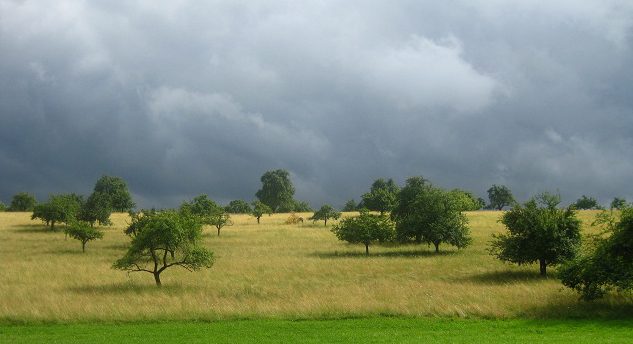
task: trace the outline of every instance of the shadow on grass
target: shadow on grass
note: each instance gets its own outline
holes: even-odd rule
[[[396,258],[408,258],[431,257],[436,257],[453,255],[457,253],[456,251],[440,251],[438,254],[434,251],[422,251],[418,250],[402,251],[372,252],[370,247],[370,252],[368,256],[364,251],[346,252],[331,251],[323,252],[315,252],[309,255],[313,257],[330,259],[333,258],[364,258],[362,257],[373,258],[387,257]]]
[[[531,317],[539,319],[590,319],[627,320],[629,328],[633,319],[633,295],[630,293],[614,293],[608,295],[603,299],[591,301],[583,301],[578,299],[578,294],[574,294],[572,298],[559,295],[553,295],[544,305],[526,310],[526,313]]]
[[[47,226],[44,224],[29,224],[27,225],[22,225],[14,227],[14,228],[10,230],[15,233],[51,233],[49,234],[63,233],[63,230],[60,230],[56,225],[56,230],[52,231],[49,226]]]
[[[503,284],[520,283],[540,281],[550,279],[554,278],[550,276],[542,277],[538,271],[516,270],[505,270],[501,271],[497,271],[482,273],[483,274],[471,275],[463,278],[467,281],[485,284]]]
[[[186,286],[176,283],[163,282],[162,286],[158,287],[154,282],[152,277],[149,273],[147,283],[143,284],[125,283],[117,283],[98,285],[89,285],[69,287],[68,290],[72,292],[83,294],[132,294],[161,293],[179,293],[187,291],[198,290],[202,288],[198,286]]]

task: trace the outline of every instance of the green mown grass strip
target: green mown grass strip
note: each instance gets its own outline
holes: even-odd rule
[[[120,324],[48,324],[0,325],[0,343],[140,343],[163,342],[190,343],[395,343],[572,343],[633,343],[633,321],[627,320],[486,320],[414,318],[360,318],[362,319],[293,321],[287,320],[257,320],[213,322],[132,323]]]

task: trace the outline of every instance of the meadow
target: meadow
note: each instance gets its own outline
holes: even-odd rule
[[[460,250],[442,245],[438,255],[426,245],[394,246],[370,246],[370,256],[365,256],[363,245],[351,245],[338,241],[323,222],[285,225],[288,213],[262,217],[260,225],[249,215],[233,215],[234,225],[223,229],[220,237],[212,227],[205,228],[202,245],[214,251],[218,259],[212,268],[193,273],[176,267],[163,272],[163,288],[157,288],[151,275],[146,273],[128,273],[111,269],[112,263],[123,254],[130,239],[122,233],[128,222],[127,214],[113,214],[113,226],[104,228],[105,239],[88,243],[86,252],[81,252],[81,243],[64,236],[63,232],[50,232],[42,222],[30,220],[30,213],[0,213],[0,321],[6,323],[62,323],[184,321],[206,321],[252,319],[332,319],[387,316],[493,319],[628,318],[633,312],[633,298],[630,293],[608,295],[606,299],[590,303],[579,301],[577,295],[562,286],[555,277],[555,269],[550,269],[548,278],[539,278],[537,266],[520,267],[499,262],[486,252],[492,233],[504,231],[498,222],[499,212],[472,212],[467,214],[473,238],[473,246]],[[596,231],[590,225],[596,212],[584,211],[579,213],[587,232]],[[312,214],[298,214],[306,218]]]

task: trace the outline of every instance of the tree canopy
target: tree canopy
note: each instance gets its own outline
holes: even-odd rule
[[[482,209],[485,205],[482,199],[476,197],[472,191],[458,189],[450,190],[450,195],[455,199],[458,204],[461,211],[474,211]]]
[[[112,212],[109,196],[102,192],[93,192],[84,203],[79,212],[78,219],[89,223],[92,228],[96,222],[102,225],[109,225],[113,223],[110,220],[110,216]]]
[[[17,212],[21,212],[32,211],[37,203],[35,196],[30,194],[26,192],[21,192],[14,195],[11,203],[9,207],[8,211]]]
[[[85,252],[85,247],[87,242],[103,238],[104,235],[102,231],[97,228],[95,228],[88,222],[84,221],[72,220],[69,224],[65,230],[66,234],[72,238],[81,241],[82,245],[82,251]]]
[[[111,176],[104,174],[95,184],[93,191],[93,193],[100,193],[107,195],[110,206],[111,209],[116,212],[127,212],[133,209],[137,205],[132,201],[132,197],[129,192],[127,184],[119,177]]]
[[[287,208],[294,200],[293,198],[295,190],[290,179],[290,173],[282,169],[272,171],[268,171],[261,176],[262,188],[255,193],[260,202],[271,208],[273,212],[279,212],[280,207],[284,206]]]
[[[621,292],[633,290],[633,207],[623,207],[620,213],[606,210],[597,216],[596,223],[603,226],[603,232],[593,237],[586,251],[573,260],[567,262],[558,269],[562,284],[580,293],[580,298],[587,301],[604,297],[609,291],[616,290]]]
[[[369,245],[377,242],[382,243],[391,241],[395,236],[394,226],[387,216],[381,215],[371,214],[367,211],[362,211],[359,217],[349,217],[344,219],[338,224],[334,226],[331,230],[339,240],[346,241],[351,244],[364,244],[366,249],[366,254],[369,255]]]
[[[114,263],[112,267],[130,272],[147,272],[153,275],[157,286],[161,286],[160,274],[170,267],[179,266],[191,271],[195,271],[205,267],[210,268],[214,262],[213,252],[199,245],[202,231],[202,223],[199,217],[189,213],[169,210],[161,211],[143,211],[132,218],[133,230],[127,229],[125,233],[134,232],[129,248],[125,255]]]
[[[31,219],[40,219],[48,225],[50,223],[51,230],[55,230],[55,223],[68,223],[72,220],[76,219],[84,202],[82,196],[72,193],[70,194],[51,195],[49,199],[46,203],[42,203],[35,206],[32,214]]]
[[[493,184],[491,188],[487,191],[490,203],[489,204],[490,209],[502,210],[503,208],[507,206],[511,207],[516,201],[513,196],[511,192],[507,187],[502,185],[498,186]]]
[[[560,202],[560,196],[547,192],[534,197],[523,205],[517,204],[509,211],[503,214],[500,221],[508,230],[507,234],[493,235],[493,240],[491,244],[490,253],[501,260],[521,265],[539,262],[541,275],[545,277],[547,267],[559,264],[566,260],[574,258],[578,251],[581,241],[581,221],[577,218],[573,206],[566,209],[558,209],[557,206]]]
[[[316,222],[316,221],[320,220],[324,220],[325,224],[325,226],[327,226],[327,222],[329,218],[337,219],[341,217],[341,213],[340,212],[336,212],[335,210],[331,205],[325,204],[308,219]]]
[[[461,211],[461,204],[451,193],[443,189],[432,186],[424,177],[414,177],[407,180],[405,186],[398,195],[397,206],[391,211],[391,218],[394,222],[398,240],[402,242],[411,242],[419,243],[423,242],[435,245],[435,251],[439,253],[439,245],[444,243],[461,248],[468,246],[472,242],[467,225],[468,221]]]
[[[196,215],[202,218],[209,216],[215,212],[218,207],[215,202],[211,199],[205,194],[203,194],[193,198],[192,200],[183,202],[180,207],[181,211]]]
[[[383,214],[392,210],[396,203],[396,199],[399,189],[394,183],[393,179],[385,180],[381,178],[373,182],[369,192],[361,196],[362,198],[362,206],[370,210],[379,212]]]
[[[600,209],[601,207],[598,203],[596,199],[592,197],[588,197],[584,195],[580,198],[573,204],[575,208],[581,210]]]
[[[251,213],[252,210],[250,206],[246,201],[240,200],[234,200],[230,201],[226,208],[225,208],[228,213],[235,214],[247,214]]]
[[[252,202],[252,206],[253,204],[252,214],[257,220],[258,225],[260,222],[260,218],[265,214],[271,215],[273,211],[270,207],[259,201],[256,201]]]
[[[625,199],[623,198],[615,197],[613,201],[611,202],[610,207],[613,209],[617,209],[619,210],[625,208],[627,205],[627,203]]]

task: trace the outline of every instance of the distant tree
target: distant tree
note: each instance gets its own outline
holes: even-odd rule
[[[281,169],[266,172],[261,178],[262,188],[256,192],[256,196],[260,202],[270,207],[273,212],[278,212],[280,206],[285,205],[292,204],[295,190],[290,179],[290,173]]]
[[[127,185],[120,177],[111,176],[104,174],[95,184],[93,191],[95,193],[102,193],[108,196],[111,209],[116,212],[127,212],[133,209],[137,205],[132,201],[132,197],[129,191]]]
[[[461,211],[474,211],[482,209],[485,205],[481,198],[477,198],[472,191],[458,189],[454,189],[449,192],[452,197],[454,197],[456,201],[459,205]]]
[[[104,235],[99,229],[93,227],[89,222],[73,220],[68,225],[65,230],[66,234],[72,238],[78,240],[82,242],[82,251],[85,252],[85,247],[87,242],[98,239],[102,239]]]
[[[296,212],[312,212],[313,210],[311,206],[306,202],[299,202],[295,201],[295,205],[294,210]]]
[[[258,225],[260,222],[260,218],[265,214],[271,215],[273,211],[270,207],[266,205],[259,201],[256,201],[252,202],[253,207],[252,214],[257,220]]]
[[[21,192],[14,195],[10,206],[8,211],[17,212],[23,212],[32,211],[37,203],[37,201],[34,195],[29,194],[25,192]]]
[[[325,224],[325,226],[327,226],[327,222],[329,218],[337,219],[341,217],[341,213],[340,212],[336,212],[335,210],[331,205],[325,204],[308,219],[316,222],[316,221],[320,220],[324,220]]]
[[[511,206],[516,203],[516,202],[510,190],[505,186],[498,186],[493,184],[491,188],[487,191],[490,202],[489,205],[490,209],[501,210],[507,206]]]
[[[583,196],[574,203],[574,207],[577,209],[582,210],[596,209],[600,209],[600,206],[595,198],[583,195]]]
[[[349,217],[344,219],[338,224],[334,226],[331,230],[339,240],[346,241],[351,244],[364,244],[366,249],[366,254],[369,255],[369,245],[377,242],[382,243],[391,241],[395,235],[394,226],[387,216],[371,214],[367,211],[362,211],[359,217]]]
[[[613,209],[618,209],[618,210],[623,208],[626,207],[627,204],[625,199],[623,198],[615,197],[613,201],[611,202],[610,207]]]
[[[205,224],[214,226],[217,230],[218,236],[220,236],[220,232],[223,227],[233,225],[233,222],[231,221],[230,214],[220,207],[217,207],[211,214],[204,217]]]
[[[4,203],[1,200],[0,203],[0,212],[2,212],[6,211],[6,207]]]
[[[190,213],[198,216],[202,218],[209,216],[215,212],[218,207],[213,200],[208,198],[207,194],[203,194],[193,198],[192,200],[183,202],[180,207],[181,211]]]
[[[226,208],[226,212],[233,214],[248,214],[252,212],[252,210],[247,202],[242,200],[232,200]]]
[[[353,212],[358,210],[359,209],[357,203],[352,199],[351,199],[343,206],[341,210],[344,212]]]
[[[379,211],[381,215],[392,210],[396,203],[396,199],[399,189],[391,178],[387,181],[382,178],[375,180],[370,189],[369,193],[362,195],[362,206],[373,211]]]
[[[580,298],[587,301],[601,298],[611,290],[616,290],[621,292],[633,290],[633,231],[633,208],[627,206],[622,208],[618,219],[617,212],[605,211],[597,215],[596,223],[602,225],[605,231],[593,237],[587,250],[575,259],[564,263],[559,269],[558,275],[561,279],[562,284],[580,293]]]
[[[70,194],[51,195],[49,199],[46,203],[39,204],[35,206],[31,219],[40,219],[48,225],[50,222],[51,230],[55,230],[55,223],[67,223],[72,220],[76,219],[79,212],[83,204],[83,197],[72,193]]]
[[[493,240],[491,244],[490,253],[501,260],[521,265],[539,262],[541,276],[545,276],[547,267],[559,264],[566,260],[574,258],[578,251],[581,241],[581,221],[577,218],[573,206],[566,209],[558,209],[557,206],[560,202],[560,196],[547,192],[534,197],[523,205],[517,204],[509,211],[503,214],[500,221],[509,230],[508,234],[493,235]]]
[[[468,221],[461,211],[462,206],[457,198],[446,190],[432,186],[427,180],[421,177],[414,177],[407,180],[406,185],[399,193],[398,204],[391,213],[391,218],[396,224],[396,231],[398,238],[401,242],[412,241],[418,243],[422,242],[435,245],[435,251],[439,253],[439,245],[444,243],[461,248],[468,246],[472,242],[467,225]]]
[[[108,195],[102,192],[93,192],[87,199],[81,208],[77,217],[79,220],[88,222],[92,228],[96,222],[100,225],[112,225],[110,218],[112,211]]]
[[[124,256],[113,264],[112,268],[132,272],[145,272],[153,274],[157,286],[161,286],[160,274],[168,268],[174,266],[180,266],[190,271],[198,270],[204,267],[210,268],[214,262],[214,257],[212,252],[198,245],[201,238],[202,228],[202,223],[199,217],[190,213],[165,210],[163,211],[144,211],[133,218],[130,226],[134,226],[135,235],[132,239],[130,246]]]

